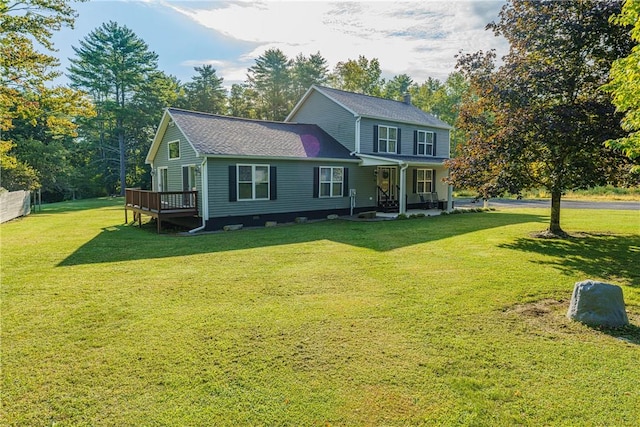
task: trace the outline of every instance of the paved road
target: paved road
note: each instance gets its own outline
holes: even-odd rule
[[[571,209],[602,209],[625,210],[636,210],[640,212],[640,201],[594,201],[572,200],[561,200],[561,207]],[[545,208],[550,209],[551,203],[550,199],[524,199],[520,200],[510,199],[490,199],[488,206],[498,208],[516,207],[527,208]],[[456,198],[454,207],[482,207],[483,203],[481,199],[473,204],[473,199],[469,198]]]

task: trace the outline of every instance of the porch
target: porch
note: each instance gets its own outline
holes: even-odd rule
[[[442,177],[447,176],[448,172],[444,164],[445,157],[423,157],[383,153],[369,154],[358,153],[357,155],[361,160],[360,167],[372,168],[374,177],[374,197],[370,197],[370,201],[375,197],[375,204],[378,210],[387,213],[392,213],[406,214],[409,209],[428,210],[433,209],[448,210],[452,209],[452,187],[444,182]],[[408,183],[407,174],[411,177]]]
[[[134,188],[127,188],[125,191],[125,223],[128,223],[128,211],[132,211],[134,223],[136,219],[141,227],[141,215],[144,214],[156,219],[157,223],[157,231],[160,232],[162,221],[169,218],[188,217],[193,217],[198,215],[198,208],[197,191],[182,191],[156,192]]]

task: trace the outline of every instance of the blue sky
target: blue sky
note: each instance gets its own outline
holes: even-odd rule
[[[487,23],[498,19],[498,13],[504,1],[492,0],[462,0],[407,2],[360,1],[354,2],[303,1],[229,1],[94,0],[74,5],[79,15],[74,29],[65,28],[55,34],[53,39],[64,70],[69,66],[68,58],[75,56],[72,47],[103,23],[112,20],[129,28],[159,55],[159,68],[186,83],[195,74],[193,67],[211,63],[226,86],[246,80],[247,68],[253,65],[256,58],[269,48],[280,48],[290,59],[301,53],[307,56],[318,51],[327,59],[331,71],[337,62],[364,56],[379,59],[384,77],[407,73],[419,84],[431,76],[443,80],[454,70],[456,54],[461,51],[468,53],[495,48],[501,57],[509,47],[503,39],[484,29]]]

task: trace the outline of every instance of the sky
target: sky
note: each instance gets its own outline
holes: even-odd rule
[[[399,0],[391,2],[381,1],[332,2],[328,1],[218,1],[118,0],[91,0],[85,3],[73,4],[78,14],[74,29],[65,28],[55,33],[53,38],[64,72],[69,65],[68,58],[75,56],[72,47],[103,23],[113,21],[130,29],[159,56],[159,69],[186,83],[196,74],[194,67],[211,63],[226,87],[246,81],[247,70],[266,49],[279,48],[291,59],[300,54],[307,56],[319,52],[327,61],[330,71],[339,62],[364,56],[368,59],[378,58],[383,76],[388,79],[399,74],[407,74],[418,84],[431,77],[444,81],[455,68],[456,54],[496,49],[499,57],[507,53],[508,43],[484,28],[487,24],[498,19],[498,14],[504,0],[427,0],[412,2]],[[67,83],[63,76],[59,83]]]

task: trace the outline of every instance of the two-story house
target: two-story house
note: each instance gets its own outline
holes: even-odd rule
[[[449,125],[411,105],[410,99],[400,102],[313,85],[283,122],[252,120],[169,108],[165,111],[146,159],[152,168],[153,191],[128,190],[126,208],[161,218],[160,211],[167,215],[194,214],[201,218],[201,229],[214,230],[230,224],[263,225],[268,221],[291,222],[297,217],[323,218],[330,214],[344,215],[373,210],[395,210],[401,213],[412,207],[424,207],[425,199],[439,198],[441,208],[451,207],[451,192],[442,179],[448,175],[443,161],[449,157]]]

